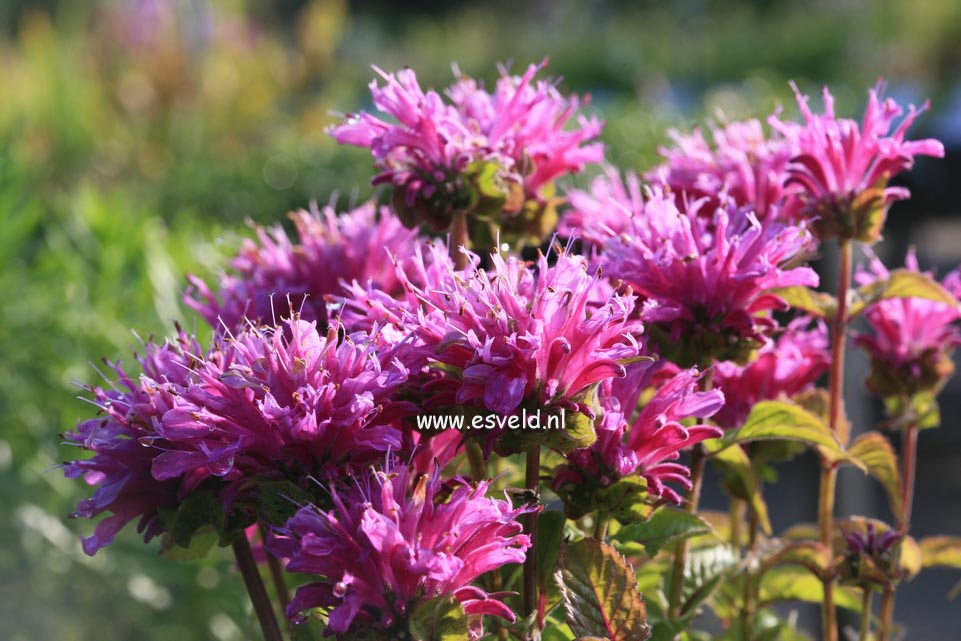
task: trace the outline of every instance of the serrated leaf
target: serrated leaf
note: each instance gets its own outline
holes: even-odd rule
[[[737,568],[740,561],[740,555],[727,543],[689,550],[684,571],[684,599],[680,614],[682,619],[695,616],[699,607],[708,600],[726,577]]]
[[[823,420],[796,404],[782,401],[761,401],[755,405],[743,426],[724,437],[724,443],[740,443],[758,440],[793,440],[817,446],[822,453],[832,461],[851,460],[834,434]],[[851,461],[856,465],[861,466],[855,461]]]
[[[830,319],[836,314],[837,302],[834,296],[802,286],[792,286],[774,290],[774,294],[778,295],[792,307],[821,318]]]
[[[926,568],[937,567],[944,567],[961,569],[961,537],[943,536],[924,537],[919,543],[922,560],[922,567]]]
[[[887,492],[892,512],[899,522],[903,516],[903,509],[901,495],[901,483],[896,454],[887,439],[880,432],[868,432],[859,436],[848,448],[848,454],[853,458],[862,462],[867,469],[867,473],[879,481]]]
[[[713,439],[703,442],[703,446],[714,461],[728,473],[734,475],[740,482],[744,490],[745,497],[758,520],[759,525],[765,534],[770,535],[772,531],[767,507],[760,490],[760,485],[748,456],[739,444],[727,445],[724,439]]]
[[[849,317],[853,318],[860,314],[869,306],[881,300],[895,298],[916,298],[936,301],[952,306],[958,306],[958,300],[943,287],[928,275],[904,269],[898,269],[890,273],[887,279],[879,280],[861,287],[854,292],[853,300],[849,308]]]
[[[617,542],[636,543],[641,545],[648,556],[655,556],[668,542],[679,540],[710,533],[713,531],[710,525],[698,516],[681,510],[669,508],[660,508],[654,512],[648,520],[624,526],[613,537]]]
[[[568,625],[576,636],[584,637],[597,636],[614,641],[645,641],[650,635],[650,629],[646,621],[646,607],[636,586],[633,568],[609,545],[591,538],[587,538],[567,546],[563,549],[556,578],[563,596]]]
[[[444,598],[436,598],[422,603],[411,613],[409,621],[409,629],[414,641],[467,641],[469,637],[468,617],[457,599],[452,596]]]

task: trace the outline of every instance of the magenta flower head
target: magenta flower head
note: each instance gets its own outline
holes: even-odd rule
[[[881,300],[869,306],[864,315],[870,330],[855,337],[855,343],[868,352],[872,366],[866,385],[871,392],[885,399],[908,399],[921,392],[938,393],[954,369],[951,353],[961,342],[961,334],[955,324],[961,316],[961,307],[942,302],[916,298],[891,298]],[[861,269],[855,276],[857,283],[864,285],[889,277],[889,272],[877,258],[872,256],[869,271]],[[946,289],[956,295],[961,292],[961,273],[957,269],[946,276],[943,283]],[[916,272],[920,271],[913,248],[906,256],[906,269]]]
[[[536,508],[525,506],[515,508],[507,501],[485,497],[490,482],[471,484],[459,478],[444,483],[437,472],[413,478],[404,466],[391,465],[362,477],[347,480],[347,488],[331,487],[333,508],[326,512],[307,505],[272,535],[267,548],[276,555],[290,559],[287,570],[316,576],[317,581],[299,588],[287,610],[288,618],[297,619],[307,610],[318,608],[328,616],[326,632],[340,639],[363,638],[394,639],[409,637],[408,621],[420,605],[435,598],[456,597],[472,621],[472,639],[480,638],[480,615],[492,614],[514,622],[514,614],[501,600],[503,594],[487,594],[471,584],[481,575],[509,563],[522,563],[530,543],[517,517]]]
[[[326,297],[344,293],[343,282],[355,281],[397,294],[400,287],[389,259],[391,254],[407,250],[416,239],[416,232],[405,228],[389,208],[377,208],[371,201],[345,214],[338,215],[331,206],[319,211],[313,203],[310,212],[300,211],[290,215],[297,229],[298,242],[292,241],[282,227],[257,228],[257,242],[248,239],[230,265],[231,271],[220,278],[219,292],[215,294],[200,278],[190,276],[191,286],[185,296],[185,303],[196,311],[217,330],[223,327],[232,332],[240,331],[247,323],[273,325],[280,321],[279,314],[291,308],[299,312],[303,320],[327,323]]]
[[[145,543],[165,530],[159,511],[177,506],[181,497],[179,480],[157,480],[152,473],[153,463],[167,444],[157,436],[157,427],[195,377],[194,370],[202,358],[202,351],[194,340],[181,331],[177,337],[160,344],[146,343],[144,355],[137,359],[144,371],[139,380],[128,375],[120,364],[108,363],[117,376],[116,383],[111,383],[110,389],[88,388],[92,401],[101,411],[99,416],[80,422],[74,430],[64,435],[66,442],[93,454],[89,457],[64,463],[65,475],[69,478],[82,478],[90,485],[98,487],[92,497],[80,501],[72,517],[94,518],[106,512],[111,514],[99,522],[93,535],[83,539],[83,549],[89,556],[111,543],[117,533],[130,521],[139,517],[138,531],[143,533]]]
[[[791,83],[805,124],[799,130],[795,124],[783,123],[775,114],[769,121],[773,127],[788,136],[795,136],[799,152],[787,168],[785,187],[788,197],[785,209],[792,215],[812,221],[815,234],[822,239],[832,238],[851,239],[873,244],[879,237],[891,202],[910,197],[907,188],[887,186],[892,177],[912,168],[915,156],[944,157],[943,143],[933,139],[906,141],[904,135],[917,116],[927,108],[927,103],[918,111],[912,106],[895,130],[890,130],[904,110],[892,99],[881,99],[885,84],[880,82],[869,94],[868,105],[861,123],[835,116],[833,97],[825,86],[823,90],[824,114],[812,113],[806,97]]]
[[[207,355],[185,334],[160,346],[148,344],[141,378],[135,381],[116,365],[120,385],[111,390],[91,390],[104,415],[81,423],[65,439],[95,453],[92,458],[65,463],[65,475],[100,486],[92,498],[81,501],[75,516],[91,518],[108,511],[113,515],[99,522],[95,535],[83,542],[90,555],[109,543],[124,524],[140,515],[140,528],[148,539],[170,528],[162,516],[175,514],[178,507],[202,494],[212,500],[209,516],[219,528],[243,529],[255,515],[248,502],[266,498],[257,494],[259,481],[287,482],[309,490],[308,477],[331,478],[350,468],[381,459],[387,450],[401,451],[405,443],[396,422],[414,410],[409,404],[392,400],[391,393],[407,379],[407,369],[378,344],[377,335],[357,334],[338,339],[336,327],[319,336],[313,323],[294,319],[277,329],[251,328],[236,337],[219,338]]]
[[[530,66],[521,78],[503,72],[492,95],[474,80],[458,73],[458,79],[446,92],[447,100],[433,90],[423,91],[411,69],[392,74],[374,68],[386,83],[382,88],[374,80],[370,86],[375,108],[396,120],[396,125],[368,114],[349,115],[343,123],[329,129],[337,142],[371,148],[379,173],[372,182],[393,184],[393,204],[407,225],[426,223],[437,232],[447,230],[455,214],[466,213],[503,227],[505,234],[520,233],[542,238],[555,223],[553,181],[564,174],[580,171],[585,164],[599,162],[604,155],[601,143],[585,144],[599,136],[601,121],[578,116],[578,127],[565,129],[580,105],[577,97],[563,98],[551,81],[533,81],[543,64]]]
[[[588,191],[578,190],[571,190],[568,195],[570,205],[561,221],[558,232],[564,237],[580,239],[585,245],[595,249],[600,249],[611,239],[626,231],[632,217],[644,214],[646,202],[639,177],[635,172],[627,172],[623,179],[616,168],[606,167],[603,175],[597,177],[592,181]]]
[[[567,419],[585,421],[596,416],[592,392],[601,381],[625,375],[624,365],[639,358],[641,324],[630,318],[636,300],[631,294],[619,295],[604,287],[600,275],[589,270],[585,259],[562,249],[551,266],[542,254],[533,266],[517,258],[492,255],[492,270],[485,271],[476,266],[457,272],[449,259],[436,254],[433,264],[447,263],[447,274],[438,274],[437,282],[420,287],[408,280],[406,284],[416,304],[406,302],[399,308],[408,329],[427,358],[433,378],[423,386],[425,408],[435,410],[465,406],[501,416],[515,415],[524,410],[554,412],[565,410]]]
[[[787,309],[787,304],[774,292],[777,288],[797,285],[816,286],[818,275],[807,266],[793,266],[812,249],[813,239],[805,228],[772,221],[761,223],[751,211],[718,209],[711,216],[701,213],[702,203],[690,203],[684,212],[678,209],[673,199],[657,188],[650,192],[642,215],[634,215],[625,231],[605,245],[600,258],[605,275],[622,280],[645,299],[641,313],[649,337],[662,356],[682,367],[711,365],[712,360],[743,360],[776,326],[770,311]]]
[[[774,337],[770,339],[759,349],[755,358],[743,365],[728,361],[717,364],[713,370],[714,384],[723,391],[727,400],[724,406],[714,417],[715,423],[726,429],[734,429],[743,425],[754,405],[759,401],[789,398],[813,388],[815,381],[826,372],[830,364],[830,355],[826,324],[819,320],[812,324],[810,318],[803,316],[792,321]]]
[[[647,372],[630,380],[639,384],[629,386],[607,384],[602,387],[601,398],[603,413],[597,429],[597,441],[589,447],[575,450],[567,454],[567,462],[557,470],[553,487],[564,497],[568,515],[575,518],[596,509],[602,493],[621,479],[637,474],[645,480],[649,502],[656,504],[669,502],[679,505],[681,498],[668,482],[690,490],[690,470],[677,462],[681,451],[707,439],[722,436],[722,429],[706,424],[687,425],[686,418],[701,419],[712,416],[723,406],[725,397],[721,391],[699,392],[697,388],[699,376],[696,369],[680,371],[667,380],[640,410],[636,410],[639,394],[648,386],[654,367]]]
[[[706,211],[713,211],[727,202],[752,209],[761,220],[777,216],[782,195],[787,164],[797,153],[795,136],[776,131],[768,137],[759,121],[753,119],[742,122],[735,122],[712,130],[713,145],[709,143],[698,128],[687,136],[676,131],[671,133],[673,146],[660,149],[667,162],[645,175],[648,180],[669,186],[680,203],[707,198]]]

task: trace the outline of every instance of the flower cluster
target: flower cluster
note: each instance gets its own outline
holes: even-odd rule
[[[439,232],[448,228],[454,213],[463,212],[492,216],[505,223],[535,212],[550,203],[552,180],[603,159],[603,146],[599,143],[585,144],[599,135],[602,126],[600,120],[578,117],[578,129],[564,129],[580,105],[576,98],[564,98],[550,81],[533,81],[543,65],[531,65],[521,78],[503,73],[491,95],[473,79],[461,75],[447,91],[448,102],[434,90],[423,91],[411,69],[389,74],[375,68],[386,83],[382,88],[375,80],[370,87],[375,107],[398,122],[394,124],[368,114],[352,115],[329,131],[338,142],[370,148],[380,172],[372,182],[393,184],[395,208],[408,224],[426,223]],[[540,226],[540,220],[524,221]]]
[[[787,123],[782,123],[781,130],[770,136],[766,135],[760,122],[754,119],[743,122],[735,122],[712,130],[713,147],[699,129],[687,135],[676,131],[671,133],[673,146],[660,149],[667,162],[647,174],[651,181],[669,186],[680,202],[708,199],[706,210],[711,211],[732,201],[737,207],[750,207],[761,220],[777,216],[783,195],[785,171],[790,160],[796,155],[795,130]]]
[[[571,489],[579,486],[606,487],[620,479],[636,474],[644,478],[647,484],[647,493],[654,500],[680,504],[681,498],[668,482],[690,489],[690,470],[677,462],[681,451],[707,439],[722,436],[720,428],[705,424],[685,425],[682,421],[689,418],[704,419],[717,413],[724,403],[724,394],[718,390],[697,392],[699,376],[696,369],[680,371],[667,380],[640,410],[636,410],[638,397],[645,386],[642,381],[651,377],[648,373],[642,374],[620,393],[608,384],[602,395],[603,414],[597,429],[597,441],[589,447],[576,450],[568,454],[566,464],[558,469],[553,482],[555,489],[571,494]]]
[[[624,375],[624,365],[639,355],[641,349],[635,337],[641,332],[641,324],[629,318],[634,305],[634,296],[613,294],[598,304],[593,300],[600,276],[589,271],[586,259],[561,250],[552,266],[542,254],[533,267],[518,258],[493,255],[491,271],[473,268],[457,272],[448,260],[448,274],[439,282],[421,287],[406,281],[417,302],[416,308],[405,307],[401,310],[408,327],[438,370],[446,373],[425,386],[427,408],[468,405],[505,415],[515,412],[525,403],[541,407],[566,408],[593,416],[594,411],[585,392],[603,380]]]
[[[118,530],[137,515],[145,516],[141,526],[148,538],[164,530],[164,524],[156,518],[159,507],[175,505],[193,492],[212,488],[228,509],[253,478],[284,479],[304,484],[309,476],[325,478],[339,475],[346,465],[358,466],[382,458],[385,452],[404,450],[405,442],[394,421],[412,411],[411,405],[391,399],[391,393],[408,378],[408,370],[377,342],[377,335],[356,334],[339,341],[335,329],[321,336],[313,323],[292,319],[276,330],[252,328],[232,339],[218,339],[206,354],[186,335],[160,346],[148,345],[142,378],[137,382],[115,367],[124,389],[92,391],[105,416],[82,422],[66,439],[96,453],[93,457],[66,464],[67,476],[84,476],[89,483],[101,486],[92,498],[81,502],[76,515],[91,518],[107,510],[114,514],[98,524],[96,535],[84,543],[91,555],[110,541]]]
[[[751,211],[719,209],[709,215],[702,215],[700,203],[690,203],[683,212],[663,192],[653,191],[645,205],[644,215],[633,215],[625,231],[605,244],[600,260],[606,275],[623,280],[645,299],[641,315],[663,356],[683,367],[718,360],[740,360],[776,326],[769,312],[788,307],[774,289],[795,285],[816,286],[819,280],[810,267],[793,265],[810,250],[813,240],[805,228],[772,221],[761,223]]]
[[[894,397],[909,398],[918,392],[939,390],[954,369],[950,354],[961,342],[961,334],[955,324],[961,317],[961,306],[919,298],[891,298],[879,301],[869,306],[864,314],[871,331],[857,335],[854,342],[870,354],[872,369],[866,385],[875,394],[883,398]],[[855,277],[860,284],[865,285],[888,278],[891,272],[875,257],[871,258],[870,271],[860,270]],[[961,293],[961,271],[955,270],[944,278],[944,287],[957,297]],[[915,252],[911,249],[906,258],[906,269],[915,272],[920,272]]]
[[[798,153],[788,165],[785,186],[790,200],[785,204],[785,215],[814,220],[814,230],[820,238],[856,239],[868,243],[878,240],[890,203],[910,196],[906,188],[888,186],[889,179],[913,166],[914,156],[944,157],[943,144],[935,139],[905,141],[907,130],[920,112],[912,106],[895,130],[890,130],[903,110],[892,98],[881,100],[884,86],[881,82],[869,94],[869,100],[862,122],[835,117],[833,97],[825,86],[823,92],[824,114],[813,114],[806,99],[792,83],[804,124],[800,128],[794,123],[784,123],[776,116],[771,117],[770,124],[787,137],[796,139]]]
[[[492,614],[514,622],[514,614],[500,599],[504,595],[488,594],[470,584],[479,576],[506,564],[523,562],[530,541],[517,518],[535,508],[524,506],[515,508],[507,501],[486,497],[489,481],[472,484],[458,478],[443,483],[438,472],[413,478],[405,467],[394,464],[358,479],[346,489],[331,488],[333,508],[325,513],[310,505],[303,508],[269,539],[269,549],[276,555],[290,559],[287,570],[317,576],[317,581],[299,588],[287,611],[292,619],[309,609],[320,608],[327,614],[327,633],[342,635],[376,629],[387,639],[408,637],[407,620],[419,604],[440,597],[456,597],[468,615]],[[475,622],[472,639],[481,637]]]
[[[818,378],[828,370],[830,357],[826,324],[817,320],[813,325],[810,318],[803,316],[792,321],[773,338],[768,340],[759,350],[755,358],[743,365],[728,361],[717,364],[713,370],[714,384],[725,393],[726,403],[714,417],[716,423],[727,429],[733,429],[742,426],[752,407],[759,401],[793,397],[801,392],[811,389]]]
[[[272,325],[279,321],[278,311],[297,310],[304,320],[326,324],[328,317],[326,297],[344,293],[343,283],[355,280],[388,292],[398,292],[399,286],[389,260],[390,256],[404,251],[417,241],[416,231],[406,229],[388,207],[379,208],[370,202],[338,216],[332,207],[295,212],[291,217],[296,227],[299,242],[292,241],[281,226],[257,229],[257,242],[248,239],[230,265],[231,271],[221,277],[217,294],[199,278],[190,276],[191,286],[184,300],[215,328],[225,327],[230,332],[239,331],[248,323]]]

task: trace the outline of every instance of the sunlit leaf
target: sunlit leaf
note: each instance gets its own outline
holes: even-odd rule
[[[421,604],[410,614],[409,628],[414,641],[466,641],[468,637],[468,618],[459,602],[453,597],[431,599]]]
[[[961,537],[943,536],[924,537],[919,543],[922,560],[922,567],[926,568],[937,567],[944,567],[961,569]]]
[[[588,538],[564,547],[556,577],[563,596],[568,624],[577,637],[600,637],[615,641],[645,641],[650,635],[650,629],[646,621],[646,609],[642,598],[636,587],[633,568],[608,544]]]
[[[903,510],[901,495],[901,483],[896,454],[885,436],[878,432],[868,432],[859,436],[848,448],[849,455],[864,464],[869,474],[881,483],[888,495],[893,514],[898,521],[902,518]]]
[[[860,314],[869,306],[883,299],[900,298],[917,298],[935,301],[954,306],[958,306],[958,301],[943,287],[928,275],[904,269],[900,269],[891,272],[887,279],[879,280],[859,288],[854,293],[852,302],[849,308],[849,316],[853,318]]]
[[[834,296],[802,286],[792,286],[774,290],[773,293],[781,297],[792,307],[821,318],[830,319],[836,314],[837,302]]]
[[[657,510],[645,521],[628,525],[620,529],[614,536],[615,541],[627,543],[636,543],[643,547],[644,552],[650,556],[654,556],[666,544],[671,541],[679,540],[710,533],[712,529],[708,523],[698,516],[681,510],[669,508],[662,508]]]
[[[759,525],[764,533],[770,535],[772,531],[767,507],[760,490],[760,485],[748,456],[739,444],[725,446],[726,439],[714,439],[703,442],[703,446],[716,464],[723,468],[725,472],[737,478],[744,491],[745,497],[758,520]]]

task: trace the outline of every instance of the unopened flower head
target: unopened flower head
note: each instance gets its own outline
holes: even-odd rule
[[[416,231],[406,229],[388,207],[377,208],[371,201],[339,216],[332,207],[297,212],[291,215],[299,238],[294,242],[281,226],[257,229],[257,241],[247,240],[230,264],[230,271],[221,277],[217,294],[199,278],[190,277],[192,287],[185,297],[186,304],[196,310],[216,329],[225,328],[231,332],[239,331],[248,323],[271,325],[278,323],[289,309],[297,310],[303,320],[327,323],[327,296],[344,294],[343,282],[355,281],[391,293],[398,293],[399,285],[389,259],[390,255],[408,249],[416,240]]]
[[[593,502],[586,494],[608,486],[620,479],[636,474],[646,479],[648,496],[655,502],[681,503],[680,495],[668,483],[690,490],[690,469],[676,462],[681,451],[707,439],[722,436],[722,429],[706,424],[685,425],[682,421],[689,418],[703,419],[714,415],[724,404],[724,395],[720,390],[698,391],[699,376],[696,369],[679,371],[668,379],[640,409],[636,410],[639,394],[652,377],[641,374],[639,385],[614,387],[608,384],[600,391],[603,414],[597,430],[597,441],[588,448],[578,449],[567,455],[567,463],[558,469],[553,486],[574,501]]]
[[[883,398],[896,397],[908,398],[921,391],[938,392],[954,369],[951,353],[961,342],[961,334],[955,324],[961,317],[959,305],[919,298],[887,298],[870,305],[864,315],[871,331],[855,336],[855,343],[867,351],[871,359],[872,366],[867,385],[872,392]],[[869,270],[859,270],[855,277],[859,284],[864,285],[888,278],[890,273],[880,260],[872,256]],[[961,292],[961,276],[957,270],[944,277],[945,288],[956,296]],[[911,249],[906,258],[906,269],[916,272],[920,272],[915,252]]]
[[[891,187],[888,183],[895,175],[912,168],[916,156],[944,157],[944,146],[935,139],[905,140],[906,131],[928,104],[917,110],[913,107],[892,132],[895,121],[904,111],[892,98],[882,99],[884,84],[880,82],[869,94],[868,104],[861,123],[834,115],[834,100],[826,86],[823,90],[824,114],[813,114],[806,98],[792,85],[804,123],[799,129],[795,123],[784,123],[775,114],[768,122],[787,137],[795,137],[798,153],[787,167],[785,187],[789,198],[785,204],[786,214],[813,221],[813,229],[820,239],[839,237],[871,243],[879,239],[889,206],[892,202],[909,197],[909,191],[903,187]]]
[[[341,635],[367,633],[383,639],[407,638],[409,618],[419,605],[437,597],[456,597],[468,615],[492,614],[514,622],[514,614],[501,600],[502,594],[487,594],[471,584],[478,576],[507,564],[523,562],[530,542],[517,517],[536,508],[525,506],[515,508],[507,501],[487,497],[489,481],[472,484],[458,478],[444,484],[437,472],[413,478],[405,467],[394,464],[349,481],[346,489],[331,487],[333,508],[326,512],[307,505],[272,535],[268,547],[276,555],[290,559],[287,570],[316,576],[318,581],[299,588],[286,613],[296,620],[306,609],[321,608],[327,615],[327,633]]]
[[[579,108],[579,99],[562,97],[552,82],[533,79],[543,65],[531,65],[521,78],[503,72],[493,93],[489,93],[476,81],[459,73],[456,81],[446,92],[447,100],[433,90],[423,91],[411,69],[392,74],[374,68],[386,83],[380,87],[375,79],[370,86],[375,107],[398,122],[394,124],[368,114],[352,115],[329,131],[338,142],[370,148],[379,172],[373,183],[389,183],[394,186],[394,206],[409,225],[426,223],[440,232],[448,228],[454,215],[458,212],[493,218],[495,223],[524,225],[543,230],[545,209],[552,207],[552,183],[556,178],[603,159],[603,146],[599,143],[586,144],[600,135],[601,121],[578,116],[576,128],[564,129]]]
[[[650,337],[662,356],[683,367],[694,365],[708,366],[713,360],[741,360],[776,327],[770,311],[786,309],[787,305],[775,292],[777,288],[796,285],[817,286],[818,276],[810,267],[794,266],[812,247],[813,239],[804,227],[773,221],[760,222],[751,211],[721,208],[709,214],[701,212],[702,203],[690,203],[683,212],[665,192],[655,189],[649,193],[642,215],[633,216],[625,231],[605,245],[600,258],[605,275],[623,280],[645,299],[641,313]]]
[[[743,365],[728,361],[717,364],[713,370],[714,384],[723,391],[727,400],[724,406],[714,417],[714,421],[726,429],[738,428],[744,423],[754,405],[759,401],[789,398],[812,388],[815,382],[830,366],[830,355],[826,325],[820,320],[812,322],[810,318],[802,316],[792,321],[774,337],[768,340],[751,361]]]

